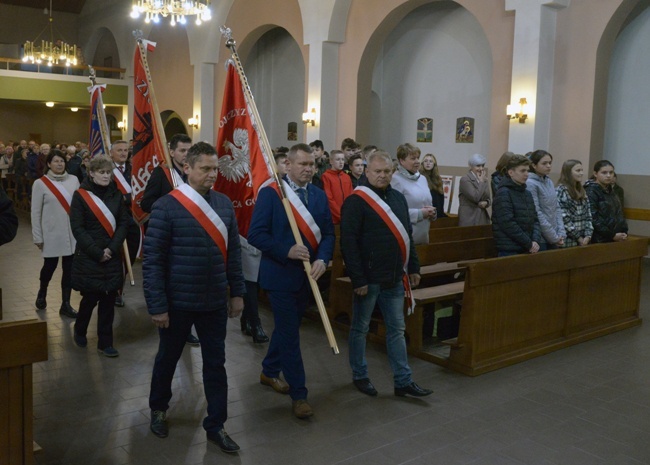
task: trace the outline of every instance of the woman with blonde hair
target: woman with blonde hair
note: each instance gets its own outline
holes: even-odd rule
[[[582,164],[579,160],[571,159],[563,163],[559,181],[556,190],[559,206],[561,210],[566,236],[564,243],[564,247],[584,246],[590,243],[593,232],[593,228],[589,200],[585,189],[582,184],[582,180],[584,173]]]
[[[433,207],[436,207],[437,217],[446,217],[444,205],[445,199],[442,180],[439,172],[436,157],[430,153],[423,156],[419,171],[427,181],[428,186],[431,193]]]

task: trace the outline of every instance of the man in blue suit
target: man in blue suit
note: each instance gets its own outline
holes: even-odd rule
[[[311,277],[316,280],[325,272],[327,264],[332,258],[335,240],[334,229],[325,192],[310,183],[315,170],[315,161],[311,146],[304,144],[296,144],[288,152],[288,174],[283,179],[285,191],[299,215],[298,222],[304,245],[296,244],[288,219],[275,185],[261,189],[257,199],[248,234],[248,243],[263,252],[259,275],[259,285],[268,292],[274,317],[275,327],[260,377],[260,382],[283,394],[289,394],[292,400],[292,411],[295,416],[302,419],[310,418],[314,414],[307,400],[308,391],[305,385],[305,373],[300,349],[299,330],[302,317],[309,302],[310,286],[302,261],[311,261]],[[285,382],[280,377],[280,372],[284,374]]]

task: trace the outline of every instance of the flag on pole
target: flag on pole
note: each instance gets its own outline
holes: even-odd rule
[[[272,172],[268,162],[272,154],[267,152],[262,143],[258,125],[245,94],[241,80],[233,63],[228,66],[221,116],[218,122],[218,133],[216,147],[219,154],[219,175],[213,189],[228,196],[232,201],[240,233],[243,237],[247,237],[253,210],[259,189],[272,178]]]
[[[147,71],[148,67],[145,63],[146,57],[141,56],[141,46],[136,46],[134,60],[134,102],[133,147],[131,184],[132,190],[132,211],[134,219],[141,224],[147,219],[148,214],[141,209],[140,204],[147,182],[154,168],[160,164],[164,163],[164,149],[160,136],[162,129],[158,127],[157,120],[151,98],[152,86]],[[156,43],[142,39],[143,44],[149,52],[154,51]]]
[[[110,141],[103,138],[108,136],[108,129],[106,125],[106,120],[103,107],[102,92],[106,89],[106,85],[93,85],[87,89],[91,95],[90,133],[89,140],[89,147],[91,158],[100,155],[109,155],[104,151],[108,149]]]

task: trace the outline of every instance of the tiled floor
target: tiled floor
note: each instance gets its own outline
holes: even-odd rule
[[[35,312],[34,305],[41,260],[24,219],[16,241],[0,248],[0,284],[4,295],[5,321],[38,317],[48,322],[50,360],[34,366],[35,439],[43,449],[35,461],[39,464],[311,464],[482,464],[506,465],[513,464],[650,464],[650,329],[647,324],[475,378],[466,377],[416,359],[410,359],[417,383],[435,389],[434,395],[423,400],[393,397],[390,372],[383,346],[369,345],[370,376],[381,393],[376,399],[363,396],[351,386],[345,333],[335,331],[342,354],[333,357],[319,323],[305,319],[301,334],[314,417],[308,422],[291,417],[289,400],[258,383],[261,362],[266,345],[255,345],[239,332],[238,321],[230,321],[227,342],[227,368],[229,376],[229,419],[225,427],[243,449],[237,456],[228,456],[207,442],[201,426],[205,405],[201,382],[201,350],[187,347],[178,367],[174,385],[173,404],[169,412],[171,431],[168,439],[155,438],[149,431],[148,386],[157,343],[156,329],[149,323],[140,286],[127,289],[125,309],[118,309],[115,321],[115,345],[122,355],[116,359],[106,359],[93,350],[96,338],[91,337],[85,351],[72,344],[70,320],[59,316],[60,292],[54,284],[48,297],[49,311]],[[650,263],[645,264],[641,316],[649,314]],[[262,310],[263,325],[270,332],[273,323],[269,311]],[[141,283],[140,266],[136,265],[137,284]],[[75,309],[80,296],[73,294]]]

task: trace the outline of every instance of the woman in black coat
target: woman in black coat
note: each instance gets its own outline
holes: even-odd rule
[[[90,163],[88,176],[73,197],[70,214],[70,220],[73,234],[77,242],[72,269],[72,285],[74,289],[80,291],[82,296],[77,319],[74,328],[74,342],[81,347],[87,347],[86,333],[94,308],[98,303],[98,350],[107,357],[115,357],[120,354],[113,347],[112,327],[114,315],[114,304],[117,293],[123,282],[123,272],[121,252],[128,228],[128,214],[122,200],[122,195],[112,180],[113,165],[109,158],[102,156],[94,158]]]
[[[538,252],[541,236],[539,223],[534,202],[531,194],[526,188],[526,183],[530,161],[522,155],[513,155],[506,166],[506,177],[500,182],[493,205],[492,227],[498,256],[505,256]]]
[[[592,243],[617,242],[627,240],[628,225],[625,218],[622,205],[613,188],[615,175],[612,163],[607,160],[602,160],[595,163],[593,179],[588,180],[585,186],[590,205],[593,227]]]

